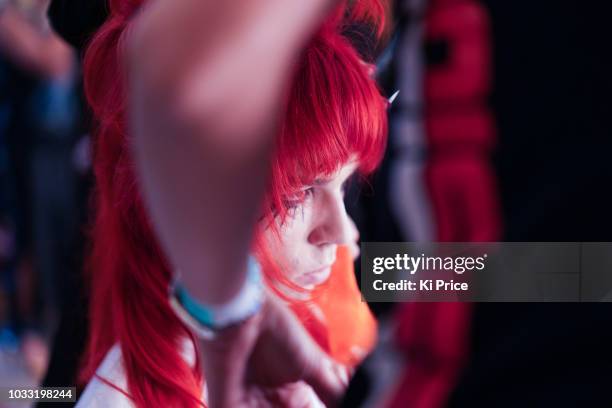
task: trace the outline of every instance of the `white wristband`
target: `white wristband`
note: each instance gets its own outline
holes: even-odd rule
[[[224,304],[220,305],[205,305],[192,298],[184,287],[177,280],[170,286],[170,305],[182,322],[202,338],[214,338],[215,332],[243,321],[254,315],[260,308],[264,298],[264,291],[260,266],[253,256],[249,256],[247,276],[241,289],[236,296]]]

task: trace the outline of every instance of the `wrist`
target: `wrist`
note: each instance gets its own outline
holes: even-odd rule
[[[239,291],[234,297],[223,304],[217,305],[207,305],[193,298],[181,283],[179,277],[170,285],[169,301],[172,308],[183,323],[201,338],[210,339],[214,338],[217,332],[247,320],[258,312],[264,302],[264,290],[260,267],[255,258],[249,257],[247,272],[244,283]]]

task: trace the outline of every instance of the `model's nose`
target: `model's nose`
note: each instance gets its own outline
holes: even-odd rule
[[[313,227],[308,237],[309,243],[320,246],[330,244],[346,244],[350,242],[351,237],[355,235],[356,229],[353,232],[354,225],[348,216],[345,208],[344,201],[341,194],[329,194],[322,199],[315,213],[316,215],[313,220]]]

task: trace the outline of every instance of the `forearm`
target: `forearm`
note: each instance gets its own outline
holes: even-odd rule
[[[266,184],[267,167],[284,87],[288,80],[293,60],[323,13],[326,1],[309,2],[282,0],[220,2],[196,0],[184,0],[180,2],[157,2],[141,16],[129,47],[128,64],[131,123],[137,162],[144,193],[157,233],[173,267],[182,270],[184,282],[195,297],[206,303],[222,303],[235,294],[244,280],[246,259],[257,214]]]

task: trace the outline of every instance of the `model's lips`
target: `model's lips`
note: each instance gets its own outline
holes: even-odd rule
[[[329,264],[320,267],[320,268],[314,269],[311,271],[306,273],[314,273],[323,271],[328,268],[331,268],[332,264],[333,266],[333,261],[332,263],[327,263]]]
[[[305,273],[308,275],[309,274],[315,274],[323,272],[330,268],[333,264],[331,263],[329,264],[324,266],[310,271]]]
[[[309,286],[318,285],[326,281],[329,276],[331,272],[331,268],[333,264],[328,264],[328,265],[312,270],[303,274],[300,278],[301,284]]]
[[[332,267],[336,261],[336,258],[337,257],[333,256],[326,259],[327,262],[326,262],[319,267],[311,270],[306,273],[318,273],[322,271],[324,271]]]

